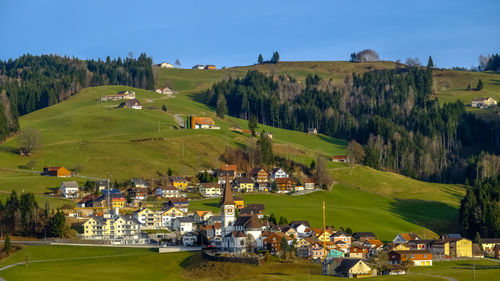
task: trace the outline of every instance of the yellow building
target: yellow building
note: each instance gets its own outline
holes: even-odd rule
[[[254,182],[251,178],[246,177],[242,177],[234,180],[234,182],[240,192],[253,192],[254,190],[255,183]]]
[[[244,206],[244,201],[242,197],[239,197],[235,196],[234,195],[233,200],[235,204],[237,209],[242,209]]]
[[[184,213],[178,209],[174,207],[172,207],[168,209],[163,209],[159,211],[157,211],[157,215],[159,216],[161,223],[161,227],[164,228],[169,228],[169,229],[173,228],[173,222],[174,222],[176,218],[185,216],[184,215]]]
[[[137,210],[133,215],[141,224],[143,228],[161,228],[161,215],[158,213],[151,210],[147,208],[144,208]]]
[[[468,239],[464,238],[454,238],[450,239],[445,239],[449,244],[449,254],[447,255],[452,256],[457,258],[462,257],[472,257],[472,241]],[[445,255],[446,253],[446,244],[445,246]]]
[[[140,238],[140,223],[135,218],[130,215],[114,216],[106,215],[108,216],[95,216],[86,221],[83,225],[84,229],[83,238],[93,240],[110,240],[114,243],[131,244],[141,243]]]
[[[186,189],[188,185],[188,181],[184,178],[179,176],[173,176],[169,177],[171,184],[171,185],[180,190],[184,190]]]

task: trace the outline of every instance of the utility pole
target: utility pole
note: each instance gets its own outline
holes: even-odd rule
[[[325,260],[327,255],[326,242],[326,226],[325,209],[325,201],[323,201],[323,233],[323,240],[324,254],[324,258]]]
[[[475,261],[473,261],[473,281],[477,280],[475,278]]]

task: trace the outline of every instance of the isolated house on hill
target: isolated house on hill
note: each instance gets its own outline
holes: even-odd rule
[[[173,68],[175,67],[171,64],[166,62],[163,62],[158,65],[159,66],[162,68]]]
[[[57,166],[59,167],[47,167],[43,168],[43,175],[49,176],[62,177],[71,177],[71,172],[65,168],[63,167]]]
[[[76,198],[78,197],[79,187],[78,183],[75,181],[63,181],[60,187],[60,191],[61,191],[63,197],[68,198]]]
[[[122,103],[117,107],[120,108],[130,108],[138,110],[142,109],[142,106],[138,99],[133,99]]]
[[[473,98],[471,103],[471,107],[482,108],[487,108],[491,106],[493,106],[497,104],[497,101],[495,100],[491,97],[477,97]]]
[[[332,161],[335,162],[337,162],[346,163],[350,161],[348,156],[344,155],[336,155],[332,157]]]

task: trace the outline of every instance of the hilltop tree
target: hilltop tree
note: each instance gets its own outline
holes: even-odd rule
[[[175,64],[179,69],[181,67],[181,63],[179,59],[176,59]]]
[[[28,155],[31,155],[32,151],[39,147],[41,143],[40,138],[40,134],[38,130],[33,128],[27,128],[23,130],[22,130],[18,138],[20,143],[23,145],[25,150]]]
[[[479,79],[477,85],[476,89],[477,91],[481,91],[483,88],[483,83],[481,79]]]
[[[248,121],[248,127],[251,131],[253,137],[257,136],[256,135],[256,130],[258,127],[257,119],[255,115],[251,115]]]
[[[409,57],[406,60],[406,65],[409,67],[414,67],[421,66],[421,64],[418,58],[417,57],[413,58]]]
[[[351,53],[351,57],[350,61],[353,62],[362,62],[377,61],[379,60],[379,56],[377,52],[374,50],[370,49],[366,49],[356,53]]]
[[[258,59],[258,64],[262,64],[264,62],[262,54],[259,54]]]
[[[218,95],[217,102],[216,113],[219,118],[224,119],[224,117],[227,113],[228,109],[227,108],[226,100],[224,96],[225,95],[221,93]]]
[[[434,66],[434,64],[431,56],[429,56],[427,66],[429,68],[433,68]]]
[[[269,61],[274,64],[275,64],[279,63],[280,59],[280,56],[278,52],[279,51],[275,51],[272,56],[271,60]]]

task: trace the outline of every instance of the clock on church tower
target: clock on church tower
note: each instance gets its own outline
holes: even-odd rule
[[[225,208],[225,215],[228,216],[234,216],[234,206],[230,205],[226,205]]]

